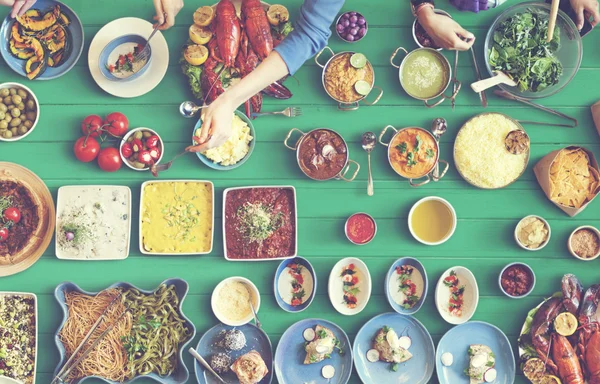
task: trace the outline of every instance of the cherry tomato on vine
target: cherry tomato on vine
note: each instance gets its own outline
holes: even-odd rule
[[[88,135],[92,137],[98,137],[101,132],[100,130],[103,124],[102,118],[98,115],[88,115],[83,121],[81,125],[81,129],[84,135]]]
[[[3,241],[4,241],[8,238],[9,234],[9,232],[8,228],[4,227],[2,228],[0,228],[0,242]]]
[[[79,138],[75,143],[74,148],[74,152],[77,159],[82,162],[90,162],[94,160],[98,155],[100,151],[100,146],[97,140],[92,137],[84,137]]]
[[[3,215],[5,220],[7,221],[11,221],[16,224],[21,220],[21,214],[18,208],[12,207],[10,207],[5,209]]]
[[[119,152],[116,148],[109,147],[101,150],[98,156],[98,164],[100,168],[104,171],[109,172],[114,172],[121,168],[122,162]]]
[[[129,123],[127,117],[123,114],[119,112],[113,112],[106,116],[103,124],[107,126],[106,128],[109,133],[114,136],[121,137],[126,133],[129,127]]]

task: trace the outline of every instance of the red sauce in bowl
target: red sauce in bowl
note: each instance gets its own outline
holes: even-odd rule
[[[523,265],[516,264],[505,269],[501,276],[501,286],[508,295],[517,297],[525,295],[531,290],[533,283],[533,276],[529,268]]]
[[[364,213],[357,213],[348,218],[345,229],[346,235],[350,241],[356,244],[365,244],[369,242],[374,238],[376,231],[376,225],[374,219],[370,216]]]

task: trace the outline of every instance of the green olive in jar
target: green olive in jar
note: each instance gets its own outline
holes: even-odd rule
[[[23,103],[21,103],[17,105],[17,107],[20,111],[24,111],[25,109],[25,104]]]
[[[16,95],[17,93],[17,89],[15,88],[10,88],[9,91],[10,95]]]
[[[4,121],[0,121],[0,130],[4,130],[8,128],[8,122],[3,120]]]
[[[21,115],[21,111],[17,108],[13,108],[11,111],[11,115],[14,117],[19,117]]]
[[[12,97],[10,96],[6,96],[3,101],[4,104],[8,106],[12,105]]]
[[[2,135],[5,139],[9,139],[12,138],[13,135],[11,131],[10,130],[6,130],[4,131],[3,131]]]
[[[9,89],[7,88],[2,88],[4,89],[0,89],[0,97],[4,98],[5,97],[10,95]]]
[[[18,128],[18,133],[19,135],[23,135],[27,133],[29,129],[26,126],[22,125]]]
[[[12,100],[13,104],[17,105],[21,103],[22,103],[22,97],[16,94],[12,96]]]
[[[31,111],[35,109],[35,103],[32,99],[26,101],[25,106],[28,111]]]
[[[27,99],[28,95],[26,91],[22,89],[18,89],[17,91],[17,95],[18,95],[23,99]]]
[[[14,127],[9,130],[12,132],[13,136],[17,136],[18,132],[18,127]]]
[[[4,121],[7,121],[5,122],[10,123],[12,119],[12,115],[11,117],[10,113],[7,113],[4,119]]]
[[[135,168],[139,169],[143,169],[147,167],[146,165],[140,162],[136,161],[135,161],[131,163]]]
[[[21,123],[21,119],[18,117],[17,117],[13,119],[12,120],[10,123],[10,127],[18,127]]]
[[[152,137],[152,133],[148,131],[144,131],[143,133],[143,137],[146,138],[150,137],[151,135]]]
[[[5,104],[1,102],[1,98],[0,100],[0,111],[5,112],[9,109],[8,108]]]
[[[0,111],[0,121],[4,120],[5,116],[6,116],[6,112],[2,111]]]
[[[27,120],[22,124],[25,126],[29,129],[33,127],[33,122],[31,120]]]
[[[30,112],[26,112],[26,117],[28,120],[35,121],[37,116],[36,112],[28,111]]]
[[[133,134],[134,138],[139,139],[141,140],[143,137],[143,132],[141,131],[137,131]]]

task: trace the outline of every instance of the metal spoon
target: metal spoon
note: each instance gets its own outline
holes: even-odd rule
[[[434,136],[439,148],[439,143],[442,135],[447,131],[447,123],[445,119],[441,118],[437,118],[432,121],[431,131]],[[436,178],[439,178],[439,161],[435,166],[433,173],[434,177],[433,180],[437,182]]]
[[[374,196],[374,191],[373,182],[371,168],[371,152],[374,148],[376,144],[376,137],[374,133],[370,132],[367,132],[362,135],[362,139],[361,141],[363,149],[367,152],[368,156],[368,185],[367,192],[369,196]]]
[[[162,164],[152,164],[150,168],[151,173],[154,177],[158,177],[158,173],[164,171],[168,170],[172,165],[173,161],[180,157],[189,152],[186,150],[176,155],[173,159],[166,163]]]
[[[189,118],[193,117],[197,112],[199,110],[206,107],[208,105],[199,106],[194,103],[195,102],[189,101],[184,101],[184,102],[180,104],[179,110],[182,116]]]
[[[252,299],[253,294],[250,288],[247,284],[243,283],[246,288],[249,294],[249,302],[254,318],[255,324],[257,328],[261,328],[261,324],[258,318],[257,313],[254,307],[254,305]]]
[[[202,365],[212,374],[223,384],[227,384],[210,366],[202,356],[193,348],[189,348],[189,353]]]

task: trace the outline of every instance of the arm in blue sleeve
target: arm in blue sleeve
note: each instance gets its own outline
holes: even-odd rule
[[[345,0],[306,0],[301,7],[298,19],[294,24],[294,29],[275,49],[279,54],[287,65],[289,73],[293,75],[304,63],[307,60],[324,48],[331,34],[330,27],[343,4]]]

